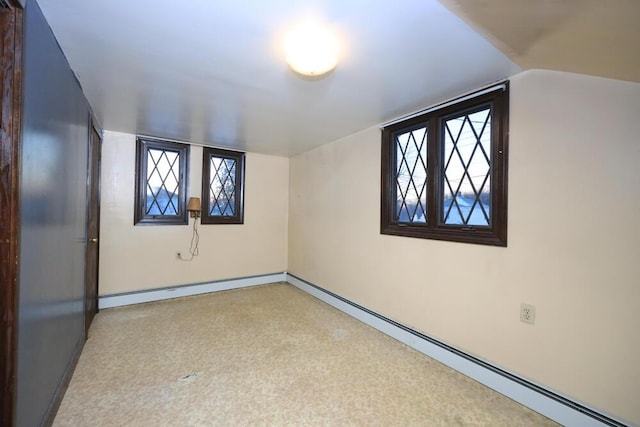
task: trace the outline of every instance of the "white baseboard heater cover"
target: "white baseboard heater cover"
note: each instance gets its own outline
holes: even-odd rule
[[[286,282],[397,340],[508,397],[565,426],[594,427],[608,426],[625,427],[625,423],[587,407],[486,362],[383,316],[312,283],[288,273],[277,273],[161,288],[129,293],[101,296],[98,301],[100,309],[143,303],[280,282]]]
[[[531,382],[465,353],[453,347],[432,338],[350,301],[319,286],[287,273],[287,282],[389,336],[440,362],[539,413],[565,426],[594,427],[608,426],[625,427],[626,424],[580,404]]]

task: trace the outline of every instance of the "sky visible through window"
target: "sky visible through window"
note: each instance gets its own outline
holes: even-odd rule
[[[480,111],[446,121],[445,129],[444,154],[445,168],[444,191],[444,222],[448,224],[460,224],[490,226],[490,180],[491,136],[490,107]]]
[[[146,213],[152,215],[178,215],[179,188],[179,153],[171,151],[152,148],[148,150],[147,165]]]
[[[235,195],[236,184],[235,180],[237,163],[235,159],[224,158],[212,156],[210,162],[210,170],[213,172],[210,184],[209,203],[209,214],[215,216],[232,216],[236,214],[235,209]]]
[[[444,224],[460,224],[486,226],[490,225],[490,183],[491,141],[491,111],[489,107],[477,112],[446,120],[444,134],[444,167],[443,191],[444,199],[442,216]],[[427,176],[426,172],[427,150],[427,126],[396,135],[396,178],[397,214],[401,222],[426,223],[427,203]]]
[[[426,187],[427,183],[427,127],[423,127],[396,136],[397,166],[396,174],[397,186],[397,215],[404,222],[411,222],[426,223],[427,193]]]

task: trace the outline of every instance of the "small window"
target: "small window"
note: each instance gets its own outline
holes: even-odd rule
[[[403,236],[502,246],[507,245],[507,174],[508,82],[502,88],[401,121],[383,128],[382,143],[381,233]]]
[[[201,223],[206,224],[243,224],[244,163],[245,154],[241,152],[211,148],[203,148],[203,175],[202,194],[203,210]]]
[[[136,183],[134,223],[143,225],[148,224],[183,225],[189,224],[186,209],[186,194],[188,170],[189,145],[138,137],[137,142],[136,165]]]

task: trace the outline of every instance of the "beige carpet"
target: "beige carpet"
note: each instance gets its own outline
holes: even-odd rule
[[[412,426],[446,426],[467,425],[500,426],[551,425],[555,423],[367,326],[287,284],[277,284],[107,310],[96,317],[78,365],[53,426],[236,426],[241,425]]]

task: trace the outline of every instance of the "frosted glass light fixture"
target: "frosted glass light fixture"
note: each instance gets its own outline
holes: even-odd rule
[[[330,29],[312,21],[305,21],[291,29],[285,37],[285,41],[284,48],[286,61],[293,70],[298,73],[307,76],[320,76],[334,69],[337,64],[339,47],[337,38]]]

